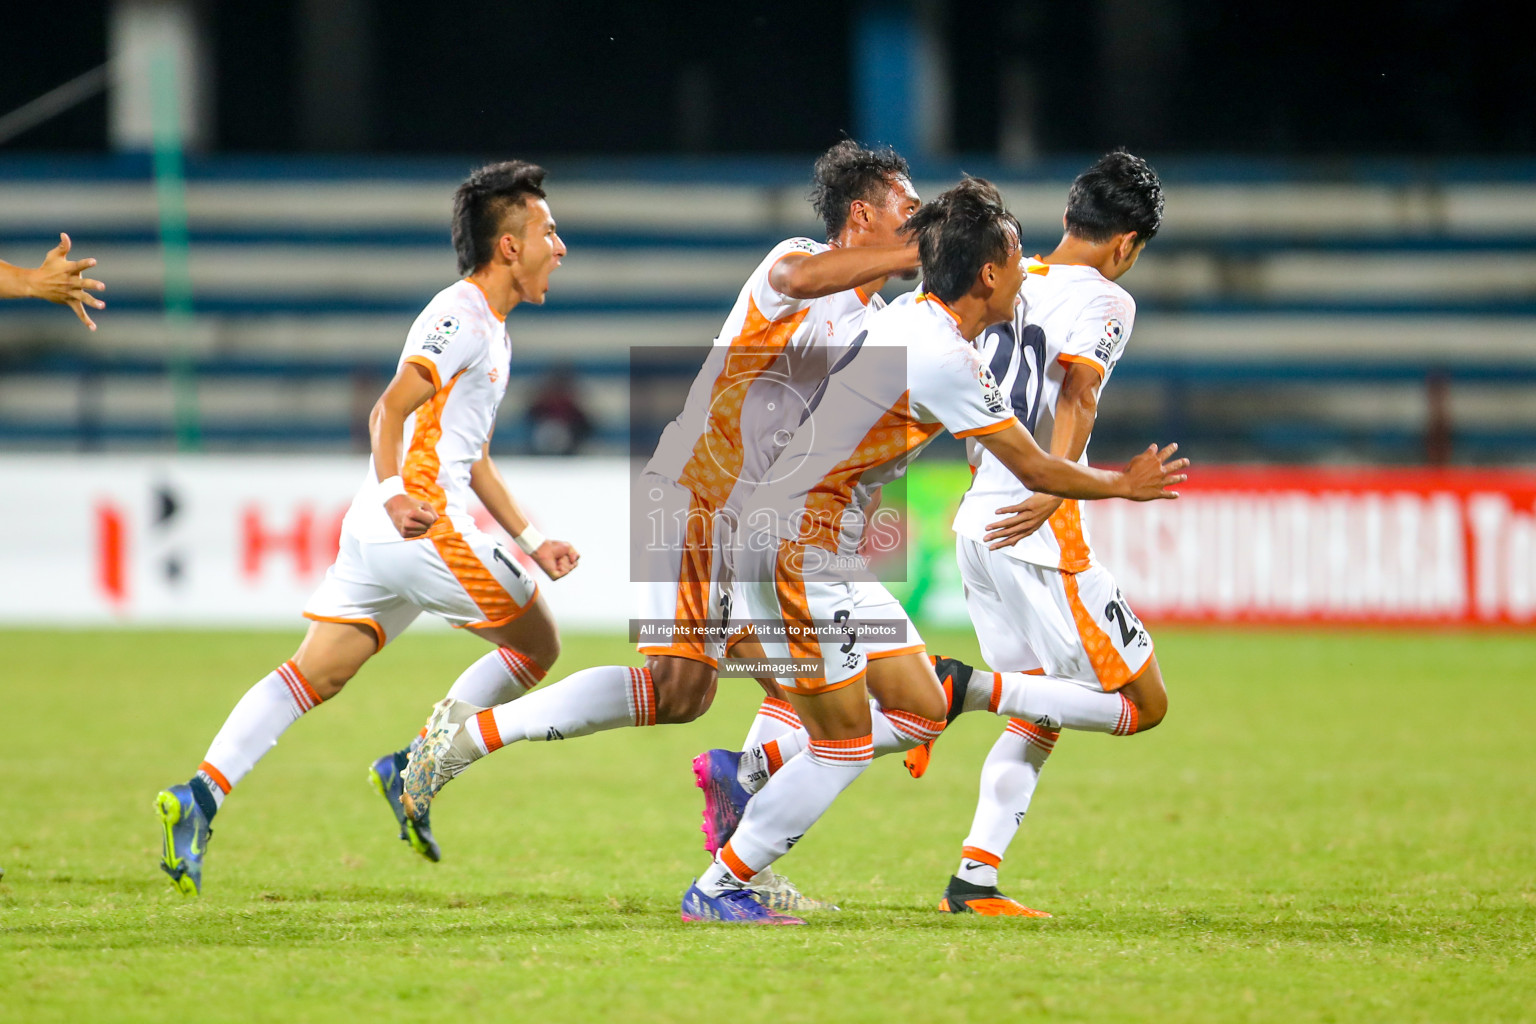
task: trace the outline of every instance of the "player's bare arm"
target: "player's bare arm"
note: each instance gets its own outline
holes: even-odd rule
[[[96,330],[96,325],[84,308],[105,309],[105,303],[89,293],[105,290],[104,282],[84,277],[84,271],[98,264],[94,258],[72,261],[67,258],[72,244],[68,235],[61,232],[59,244],[46,255],[41,265],[35,268],[24,268],[0,261],[0,298],[35,298],[70,307],[89,329]]]
[[[370,438],[375,467],[381,484],[399,476],[403,462],[404,432],[405,421],[414,411],[433,397],[437,390],[427,370],[419,364],[411,362],[402,366],[376,403],[369,417]],[[402,537],[409,539],[424,535],[438,517],[430,504],[401,491],[389,496],[384,502],[387,513]]]
[[[470,487],[496,522],[523,546],[527,543],[531,523],[512,494],[504,478],[492,459],[487,446],[482,449],[482,456],[470,469]],[[527,544],[534,550],[526,551],[530,556],[551,579],[558,579],[570,572],[579,561],[579,553],[567,542],[544,538],[537,534],[538,545]]]
[[[1075,462],[1080,459],[1086,447],[1096,420],[1098,394],[1103,380],[1101,372],[1095,367],[1083,362],[1073,362],[1068,365],[1054,413],[1050,453]],[[1048,494],[1035,494],[1023,503],[998,509],[996,513],[1008,517],[989,524],[985,540],[993,550],[1010,546],[1039,529],[1061,505],[1063,498]]]
[[[791,253],[778,260],[769,271],[769,283],[777,292],[798,299],[813,299],[843,291],[897,274],[913,271],[920,265],[916,243],[908,244],[860,246],[837,248],[819,254]]]
[[[977,440],[993,454],[1030,490],[1077,499],[1124,498],[1137,501],[1177,498],[1177,493],[1170,489],[1187,479],[1181,471],[1188,466],[1188,459],[1168,461],[1177,449],[1176,443],[1159,450],[1155,444],[1136,456],[1123,470],[1116,472],[1093,469],[1045,452],[1023,426],[1015,421],[1005,429],[978,436]]]

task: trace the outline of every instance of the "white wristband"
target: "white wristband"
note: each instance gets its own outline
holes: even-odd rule
[[[515,543],[527,554],[532,554],[545,543],[546,539],[538,529],[530,523],[520,534],[513,538]]]
[[[392,496],[403,495],[407,493],[400,475],[395,475],[378,483],[378,493],[380,502],[387,502]]]

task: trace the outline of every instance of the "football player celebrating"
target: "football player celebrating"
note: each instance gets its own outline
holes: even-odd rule
[[[1031,492],[987,449],[972,451],[975,475],[953,522],[968,611],[990,674],[979,674],[957,661],[939,659],[939,673],[950,681],[953,711],[984,707],[1014,716],[984,762],[977,809],[956,871],[939,902],[940,910],[1002,916],[1044,916],[997,891],[998,867],[1025,815],[1045,763],[1063,728],[1126,735],[1148,731],[1163,720],[1168,705],[1165,685],[1149,634],[1089,545],[1077,502]],[[1135,302],[1119,284],[1161,226],[1164,200],[1159,178],[1143,159],[1119,150],[1105,156],[1077,177],[1068,193],[1063,236],[1054,250],[1029,262],[1022,291],[1026,307],[1021,330],[988,332],[982,353],[1028,427],[1048,439],[1051,453],[1084,463],[1100,395],[1132,334]],[[909,768],[921,775],[928,751],[918,748],[908,755]]]
[[[766,924],[802,923],[762,905],[749,882],[795,844],[876,755],[872,712],[866,691],[867,651],[856,636],[830,649],[820,642],[826,625],[847,622],[852,611],[871,494],[902,475],[912,459],[942,430],[976,440],[1031,489],[1080,498],[1127,497],[1141,500],[1170,497],[1184,462],[1165,463],[1173,449],[1148,448],[1121,473],[1100,472],[1043,452],[1016,418],[973,343],[985,328],[1013,315],[1023,274],[1017,223],[989,183],[969,178],[914,215],[908,226],[919,242],[925,287],[912,303],[899,303],[871,316],[828,383],[815,415],[799,428],[778,458],[772,478],[755,490],[744,512],[735,557],[750,618],[782,622],[783,636],[762,642],[770,656],[798,658],[803,673],[780,682],[809,734],[807,754],[789,760],[761,786],[729,840],[682,900],[683,919]]]
[[[511,347],[504,319],[521,302],[544,303],[552,274],[566,253],[542,187],[545,171],[534,164],[514,161],[482,166],[455,192],[452,234],[462,279],[436,294],[410,328],[395,376],[371,411],[371,465],[344,519],[338,556],[303,611],[311,625],[294,655],[249,689],[232,710],[189,782],[162,790],[156,803],[164,834],[163,869],[183,894],[199,894],[210,825],[227,795],[302,714],[336,695],[364,663],[426,610],[496,646],[462,673],[448,693],[478,703],[501,703],[535,687],[560,653],[555,622],[532,577],[491,537],[477,530],[468,504],[472,493],[552,580],[574,569],[579,556],[570,544],[544,538],[523,513],[487,450],[507,383]],[[398,807],[404,751],[379,759],[371,775],[396,810],[403,837],[430,859],[438,859],[427,820],[407,821]]]
[[[730,621],[731,574],[722,554],[740,506],[769,472],[786,439],[805,417],[829,371],[831,355],[861,328],[868,308],[884,305],[876,293],[888,276],[915,271],[918,253],[900,232],[919,204],[904,160],[891,150],[870,150],[844,139],[816,160],[811,199],[826,228],[826,242],[792,237],[773,247],[748,279],[691,388],[681,414],[665,429],[632,497],[631,519],[638,531],[659,535],[638,544],[639,626],[656,628],[638,644],[644,666],[606,666],[582,670],[520,702],[484,708],[471,701],[444,701],[434,710],[423,745],[411,758],[405,782],[407,813],[424,816],[438,789],[476,759],[521,740],[567,739],[619,728],[691,722],[712,702]],[[780,879],[758,878],[758,886],[772,889]],[[756,650],[756,641],[748,639],[740,652]],[[779,693],[770,681],[770,702]]]

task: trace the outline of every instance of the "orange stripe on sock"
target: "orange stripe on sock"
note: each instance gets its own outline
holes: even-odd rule
[[[1000,673],[993,673],[993,685],[992,692],[989,702],[988,709],[990,713],[997,714],[1002,696],[1002,682]]]
[[[846,763],[869,762],[873,757],[873,749],[872,734],[861,737],[841,740],[809,740],[809,747],[811,756],[824,761]]]
[[[294,677],[310,701],[311,708],[321,702],[319,695],[309,684],[295,662],[291,660],[284,663],[292,672]]]
[[[650,671],[646,668],[630,668],[631,688],[636,726],[655,726],[655,708],[654,685]]]
[[[763,748],[770,776],[778,771],[784,765],[777,739],[764,744]]]
[[[1015,734],[1035,744],[1047,752],[1053,749],[1060,734],[1058,730],[1048,730],[1021,719],[1010,718],[1006,731]]]
[[[898,710],[887,710],[883,712],[897,730],[910,738],[925,742],[938,736],[945,727],[945,723]]]
[[[729,841],[719,850],[719,855],[722,862],[739,881],[748,882],[757,873],[742,861],[734,852]]]
[[[1122,702],[1120,718],[1114,731],[1114,735],[1133,735],[1137,730],[1139,719],[1139,711],[1135,704],[1122,694],[1120,696]]]
[[[962,858],[974,860],[995,868],[999,867],[1002,858],[977,847],[965,846],[962,849]]]
[[[494,717],[494,709],[488,708],[476,714],[475,719],[483,742],[488,753],[499,749],[503,744]]]
[[[226,795],[231,791],[232,787],[227,778],[215,766],[205,761],[198,766],[198,771],[205,774],[217,784],[222,791]]]

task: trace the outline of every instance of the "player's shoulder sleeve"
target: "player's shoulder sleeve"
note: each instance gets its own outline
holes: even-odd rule
[[[999,432],[1018,421],[1006,396],[980,352],[958,340],[941,343],[918,345],[909,349],[908,369],[911,407],[922,421],[938,423],[959,439]]]
[[[1057,361],[1064,364],[1078,362],[1092,366],[1105,376],[1120,357],[1130,336],[1135,314],[1134,300],[1125,290],[1112,282],[1103,281],[1084,289],[1079,313],[1073,321],[1056,355]]]
[[[774,289],[770,281],[772,268],[785,257],[796,254],[807,255],[816,255],[829,249],[828,245],[806,237],[797,237],[784,240],[776,245],[759,265],[749,285],[752,299],[761,314],[770,321],[781,320],[809,307],[815,300],[790,297]]]
[[[416,319],[408,333],[402,362],[418,364],[428,371],[436,388],[441,388],[483,355],[488,343],[482,315],[463,301],[455,287],[438,294]]]

